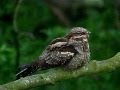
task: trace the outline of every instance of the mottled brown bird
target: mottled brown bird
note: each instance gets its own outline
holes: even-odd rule
[[[43,52],[36,61],[33,62],[29,64],[24,65],[20,67],[17,74],[16,73],[16,78],[18,79],[22,77],[24,77],[30,75],[35,72],[39,69],[41,70],[45,70],[50,68],[59,67],[63,67],[67,70],[73,70],[83,66],[85,64],[90,60],[90,52],[88,40],[89,34],[89,30],[88,32],[85,28],[79,27],[74,27],[76,28],[72,28],[68,34],[64,37],[55,39],[47,46]]]

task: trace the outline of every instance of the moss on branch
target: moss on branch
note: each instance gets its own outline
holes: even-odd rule
[[[43,74],[38,74],[30,76],[23,78],[20,79],[3,85],[0,85],[0,90],[22,90],[31,88],[36,87],[41,85],[50,84],[54,84],[55,82],[64,80],[68,79],[75,78],[87,75],[92,74],[103,72],[109,72],[114,70],[118,68],[120,68],[120,52],[114,56],[113,57],[106,60],[99,61],[93,60],[89,63],[83,67],[77,70],[70,72],[71,71],[66,71],[62,69],[56,69],[55,71],[51,71]]]

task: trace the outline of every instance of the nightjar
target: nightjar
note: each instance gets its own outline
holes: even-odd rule
[[[56,67],[64,67],[66,71],[67,70],[73,70],[83,66],[90,60],[90,52],[88,40],[89,34],[90,32],[85,29],[86,28],[79,27],[75,27],[71,29],[70,32],[63,37],[61,38],[57,38],[52,41],[45,49],[41,55],[34,61],[28,64],[24,65],[20,67],[17,74],[16,73],[16,78],[18,79],[22,77],[24,77],[30,75],[38,70],[38,69],[43,70],[44,70]]]

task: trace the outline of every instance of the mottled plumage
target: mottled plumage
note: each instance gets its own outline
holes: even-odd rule
[[[43,52],[36,61],[33,62],[24,66],[22,66],[16,76],[17,76],[17,79],[21,78],[19,77],[23,77],[27,76],[36,71],[39,69],[44,70],[42,69],[47,69],[57,67],[63,67],[67,70],[73,70],[78,68],[82,66],[89,61],[90,55],[90,53],[88,41],[88,36],[89,32],[85,29],[80,27],[76,27],[72,29],[71,30],[66,36],[62,38],[58,38],[54,40],[47,46]]]
[[[69,42],[68,40],[68,44],[74,46],[75,50],[78,52],[70,62],[70,64],[69,62],[66,66],[66,68],[72,70],[82,66],[90,60],[90,52],[88,40],[89,34],[89,33],[91,33],[84,28],[80,27],[76,27],[72,29],[71,29],[70,33],[67,34],[66,38],[68,38]]]

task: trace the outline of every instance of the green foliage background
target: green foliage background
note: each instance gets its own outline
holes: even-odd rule
[[[68,28],[63,25],[51,11],[47,6],[44,1],[40,0],[24,0],[21,5],[18,14],[16,21],[17,21],[17,26],[19,30],[18,35],[19,46],[20,52],[20,64],[30,62],[40,55],[45,46],[48,45],[51,40],[57,37],[61,37],[62,36],[67,32],[68,32]],[[117,26],[116,18],[117,18],[115,11],[114,3],[110,0],[105,2],[104,1],[105,5],[101,8],[89,7],[86,9],[83,8],[80,16],[76,16],[77,20],[70,20],[73,24],[73,26],[81,26],[87,28],[91,33],[89,41],[90,42],[91,54],[91,59],[103,60],[113,56],[114,55],[118,52],[120,51],[120,30]],[[0,6],[0,84],[2,84],[15,80],[16,62],[16,51],[15,47],[16,43],[14,35],[13,21],[13,17],[16,6],[15,0],[12,1],[8,0],[3,0],[5,1],[1,1]],[[61,82],[55,83],[55,85],[50,85],[39,87],[30,90],[40,90],[38,89],[45,90],[105,90],[103,89],[110,90],[120,90],[120,84],[119,86],[120,80],[120,73],[119,69],[111,73],[102,73],[94,75],[69,80]]]

